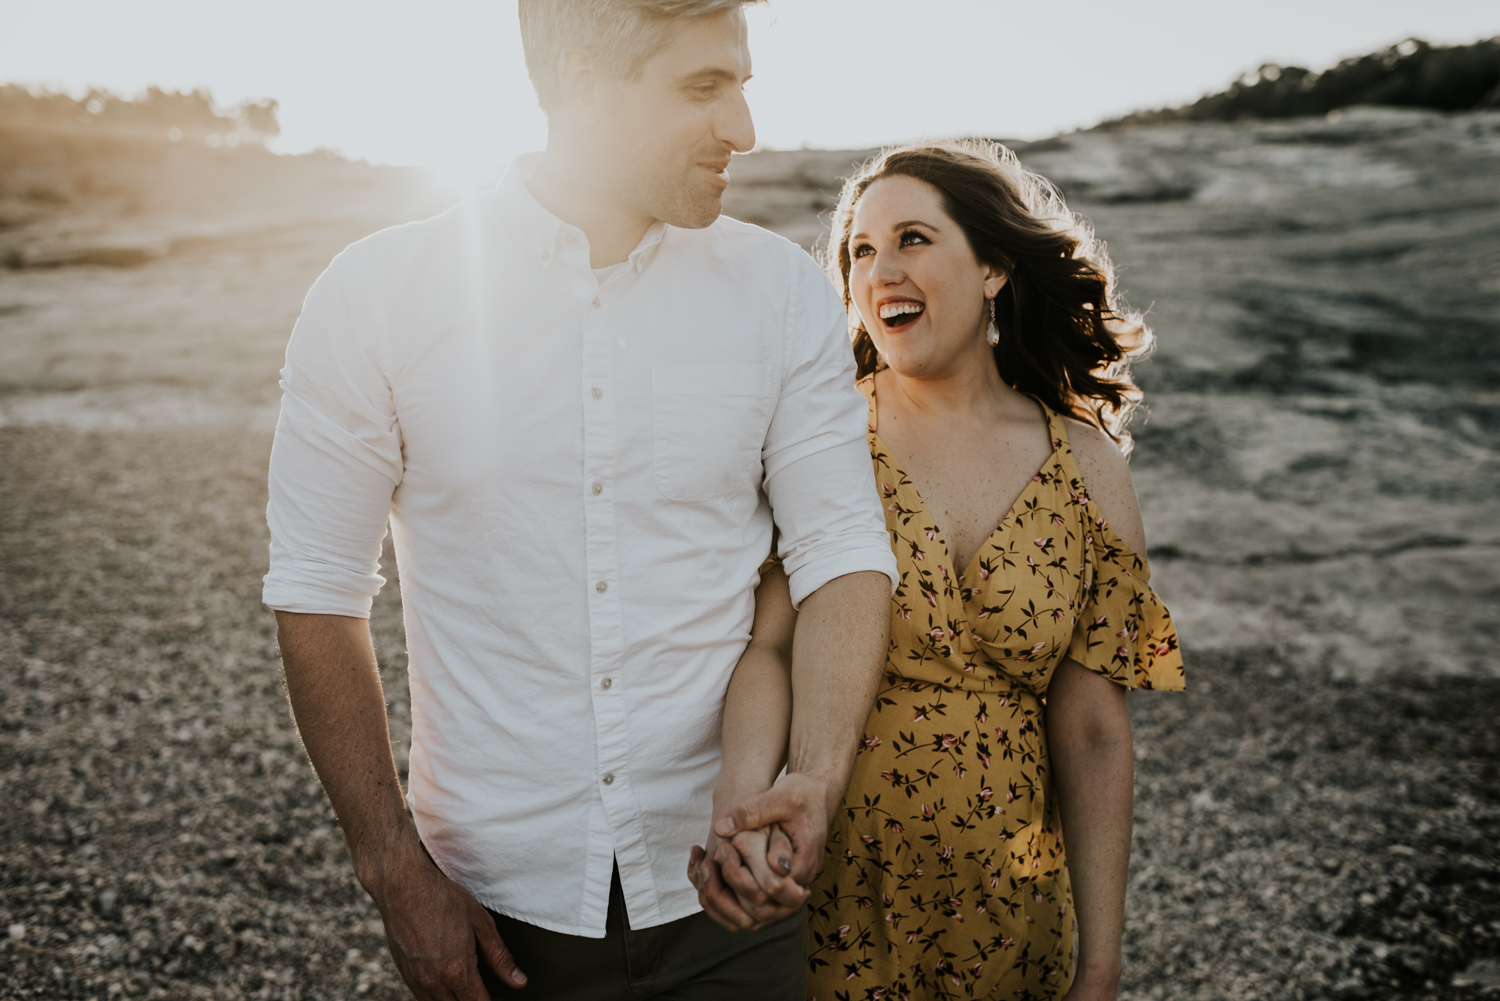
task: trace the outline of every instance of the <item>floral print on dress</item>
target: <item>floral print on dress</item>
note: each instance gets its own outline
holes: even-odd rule
[[[974,998],[1038,1001],[1063,997],[1074,970],[1072,898],[1043,725],[1043,705],[1052,674],[1066,657],[1128,688],[1184,689],[1183,665],[1170,615],[1149,586],[1149,565],[1119,539],[1087,494],[1060,415],[1045,407],[1054,451],[962,573],[949,565],[948,548],[916,489],[877,434],[873,378],[859,384],[871,404],[870,450],[901,579],[893,598],[891,645],[885,677],[865,729],[848,792],[831,828],[821,873],[812,887],[809,995],[815,1001],[940,1001]]]

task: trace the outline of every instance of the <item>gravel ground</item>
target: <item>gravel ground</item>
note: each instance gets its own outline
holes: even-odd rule
[[[385,950],[378,915],[354,882],[334,820],[298,745],[281,690],[271,616],[257,602],[265,550],[263,469],[270,441],[263,433],[223,431],[84,432],[56,427],[0,428],[0,750],[7,809],[0,822],[0,998],[404,998]],[[1278,670],[1272,657],[1250,654],[1194,662],[1190,694],[1137,696],[1138,820],[1131,888],[1125,998],[1500,998],[1491,981],[1500,951],[1500,681],[1395,677],[1362,682]],[[408,727],[398,589],[380,595],[374,621],[396,743],[403,752]]]
[[[1112,244],[1136,304],[1152,308],[1162,350],[1141,372],[1155,413],[1140,425],[1134,468],[1157,564],[1154,581],[1175,609],[1189,658],[1190,693],[1134,697],[1140,769],[1124,995],[1125,999],[1500,998],[1500,562],[1500,382],[1500,259],[1495,252],[1500,116],[1362,111],[1341,120],[1091,131],[1027,146],[1022,156],[1061,183]],[[299,748],[281,690],[271,615],[258,603],[265,558],[264,479],[278,363],[297,304],[324,263],[351,238],[425,211],[410,178],[348,164],[278,159],[278,170],[221,156],[198,172],[154,173],[140,215],[113,216],[91,200],[45,210],[0,193],[0,227],[26,256],[133,245],[151,260],[139,267],[0,270],[0,782],[0,998],[405,998],[385,950],[378,916],[354,881],[335,823]],[[733,213],[810,244],[853,153],[760,153],[736,164]],[[391,561],[373,619],[399,763],[409,730],[398,590]]]

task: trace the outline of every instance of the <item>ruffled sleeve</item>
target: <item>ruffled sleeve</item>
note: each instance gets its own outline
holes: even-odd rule
[[[1184,668],[1174,625],[1167,609],[1149,585],[1150,571],[1147,562],[1125,545],[1096,512],[1086,531],[1082,598],[1067,657],[1127,688],[1178,691],[1185,690]]]

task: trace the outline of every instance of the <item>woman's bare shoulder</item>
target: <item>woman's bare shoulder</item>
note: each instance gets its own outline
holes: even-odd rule
[[[1127,459],[1116,444],[1099,428],[1070,417],[1064,417],[1072,450],[1088,493],[1121,540],[1143,558],[1147,552],[1144,527]]]

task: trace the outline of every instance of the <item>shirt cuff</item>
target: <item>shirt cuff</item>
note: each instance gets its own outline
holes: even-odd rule
[[[264,578],[262,602],[272,610],[303,614],[336,615],[369,619],[374,595],[386,581],[378,575],[369,576],[325,564],[275,566]]]
[[[891,589],[893,594],[900,581],[894,554],[883,538],[880,545],[848,549],[809,561],[790,574],[791,601],[794,608],[799,608],[803,600],[833,579],[851,573],[870,571],[884,573],[891,581]]]

